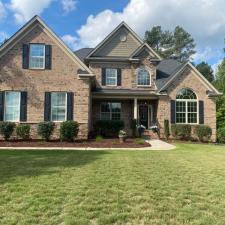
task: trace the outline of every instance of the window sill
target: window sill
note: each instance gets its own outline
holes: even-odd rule
[[[137,85],[137,87],[151,87],[151,85]]]

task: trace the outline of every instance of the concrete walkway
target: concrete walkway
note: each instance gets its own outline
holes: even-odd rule
[[[151,145],[151,147],[135,148],[99,148],[81,147],[0,147],[0,150],[138,150],[136,151],[143,150],[170,150],[176,148],[175,146],[167,143],[160,140],[148,140],[147,143],[148,141]]]

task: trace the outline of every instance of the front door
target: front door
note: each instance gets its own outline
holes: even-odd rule
[[[148,128],[148,126],[149,122],[148,124],[149,116],[149,106],[147,105],[139,105],[139,121],[140,125],[142,125],[146,127],[147,130]]]

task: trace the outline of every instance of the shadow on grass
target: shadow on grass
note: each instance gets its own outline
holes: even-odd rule
[[[77,168],[82,167],[95,161],[101,158],[101,156],[109,153],[105,151],[95,151],[91,152],[79,151],[36,151],[38,150],[30,151],[12,151],[4,150],[0,152],[0,183],[4,183],[11,179],[21,176],[32,177],[42,175],[48,175],[56,173],[62,170],[62,168],[72,168],[76,169]]]

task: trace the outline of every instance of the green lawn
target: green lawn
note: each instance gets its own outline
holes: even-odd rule
[[[170,151],[71,151],[0,151],[0,225],[35,225],[86,225],[90,224],[107,225],[115,224],[126,225],[143,225],[147,224],[162,225],[170,224],[175,225],[189,224],[208,225],[225,224],[225,146],[182,144],[177,144],[178,149]]]

